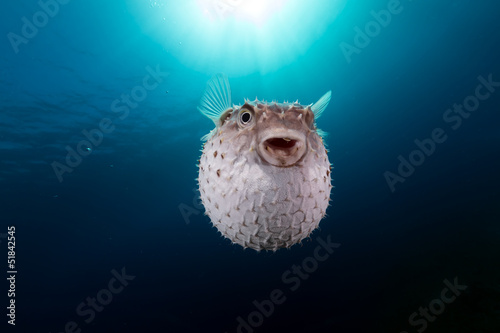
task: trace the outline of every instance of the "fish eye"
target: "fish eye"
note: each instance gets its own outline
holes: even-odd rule
[[[243,113],[242,113],[241,117],[242,123],[248,123],[250,121],[251,117],[250,113],[249,112],[245,112]]]
[[[245,109],[242,109],[239,114],[239,121],[240,125],[247,125],[251,122],[252,118],[252,114],[249,110]]]

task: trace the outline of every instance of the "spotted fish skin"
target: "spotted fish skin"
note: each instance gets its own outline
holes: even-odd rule
[[[201,199],[206,211],[212,222],[222,235],[236,244],[259,251],[288,248],[308,237],[317,228],[329,205],[331,187],[331,167],[322,137],[318,134],[315,123],[316,113],[324,111],[310,106],[304,106],[298,103],[271,103],[255,100],[220,111],[213,119],[217,126],[207,138],[199,163],[199,175],[198,180]]]

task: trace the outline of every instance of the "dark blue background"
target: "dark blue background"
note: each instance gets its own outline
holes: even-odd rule
[[[442,120],[443,112],[473,93],[480,75],[500,81],[500,6],[496,0],[419,1],[405,2],[405,10],[348,64],[339,47],[340,42],[353,43],[355,26],[362,27],[371,20],[370,11],[385,8],[388,1],[350,1],[327,31],[296,62],[269,73],[230,77],[234,103],[257,96],[311,103],[331,88],[333,99],[317,125],[330,134],[327,138],[333,170],[332,206],[311,239],[298,246],[273,253],[259,253],[232,245],[218,234],[200,209],[186,225],[178,205],[193,206],[201,136],[212,129],[212,123],[195,109],[211,73],[191,70],[141,30],[127,1],[71,1],[27,44],[14,53],[6,34],[20,31],[22,18],[40,10],[35,1],[2,2],[0,6],[0,225],[3,234],[9,224],[17,227],[17,327],[9,327],[2,309],[1,331],[34,332],[62,332],[67,321],[76,320],[83,332],[236,332],[237,316],[246,317],[254,308],[251,301],[267,299],[272,289],[281,288],[288,299],[254,332],[417,332],[408,322],[409,315],[439,296],[446,278],[469,286],[425,332],[500,332],[500,197],[498,189],[500,182],[500,88],[455,132]],[[392,194],[382,174],[386,171],[396,172],[399,154],[407,157],[416,147],[413,140],[427,138],[437,126],[445,129],[448,139]],[[60,183],[50,165],[54,161],[64,162],[66,145],[73,147],[84,138],[81,130],[96,128],[102,118],[110,117],[117,128]],[[113,269],[123,268],[136,278],[88,325],[74,312],[78,304],[107,286]],[[317,237],[328,237],[342,246],[292,293],[280,278],[284,272],[313,253]],[[147,66],[158,66],[170,75],[123,121],[110,111],[111,102],[142,82]],[[2,238],[0,257],[6,258],[6,241]],[[4,290],[0,308],[7,306]],[[300,24],[299,17],[289,24]]]

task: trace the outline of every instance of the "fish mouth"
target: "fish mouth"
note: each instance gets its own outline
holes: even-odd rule
[[[288,130],[286,131],[282,131],[270,133],[264,137],[259,145],[259,153],[262,158],[269,163],[275,166],[284,167],[292,166],[300,160],[305,153],[305,138],[303,135]]]
[[[284,137],[286,138],[273,138],[266,140],[265,144],[267,149],[278,149],[279,151],[288,152],[292,150],[295,146],[297,142],[297,140],[292,139],[288,138]]]

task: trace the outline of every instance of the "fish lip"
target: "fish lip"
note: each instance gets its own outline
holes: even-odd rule
[[[287,167],[295,165],[304,155],[306,151],[306,137],[302,133],[291,130],[273,130],[263,136],[262,137],[259,144],[258,149],[259,154],[263,160],[275,166],[282,167]]]

